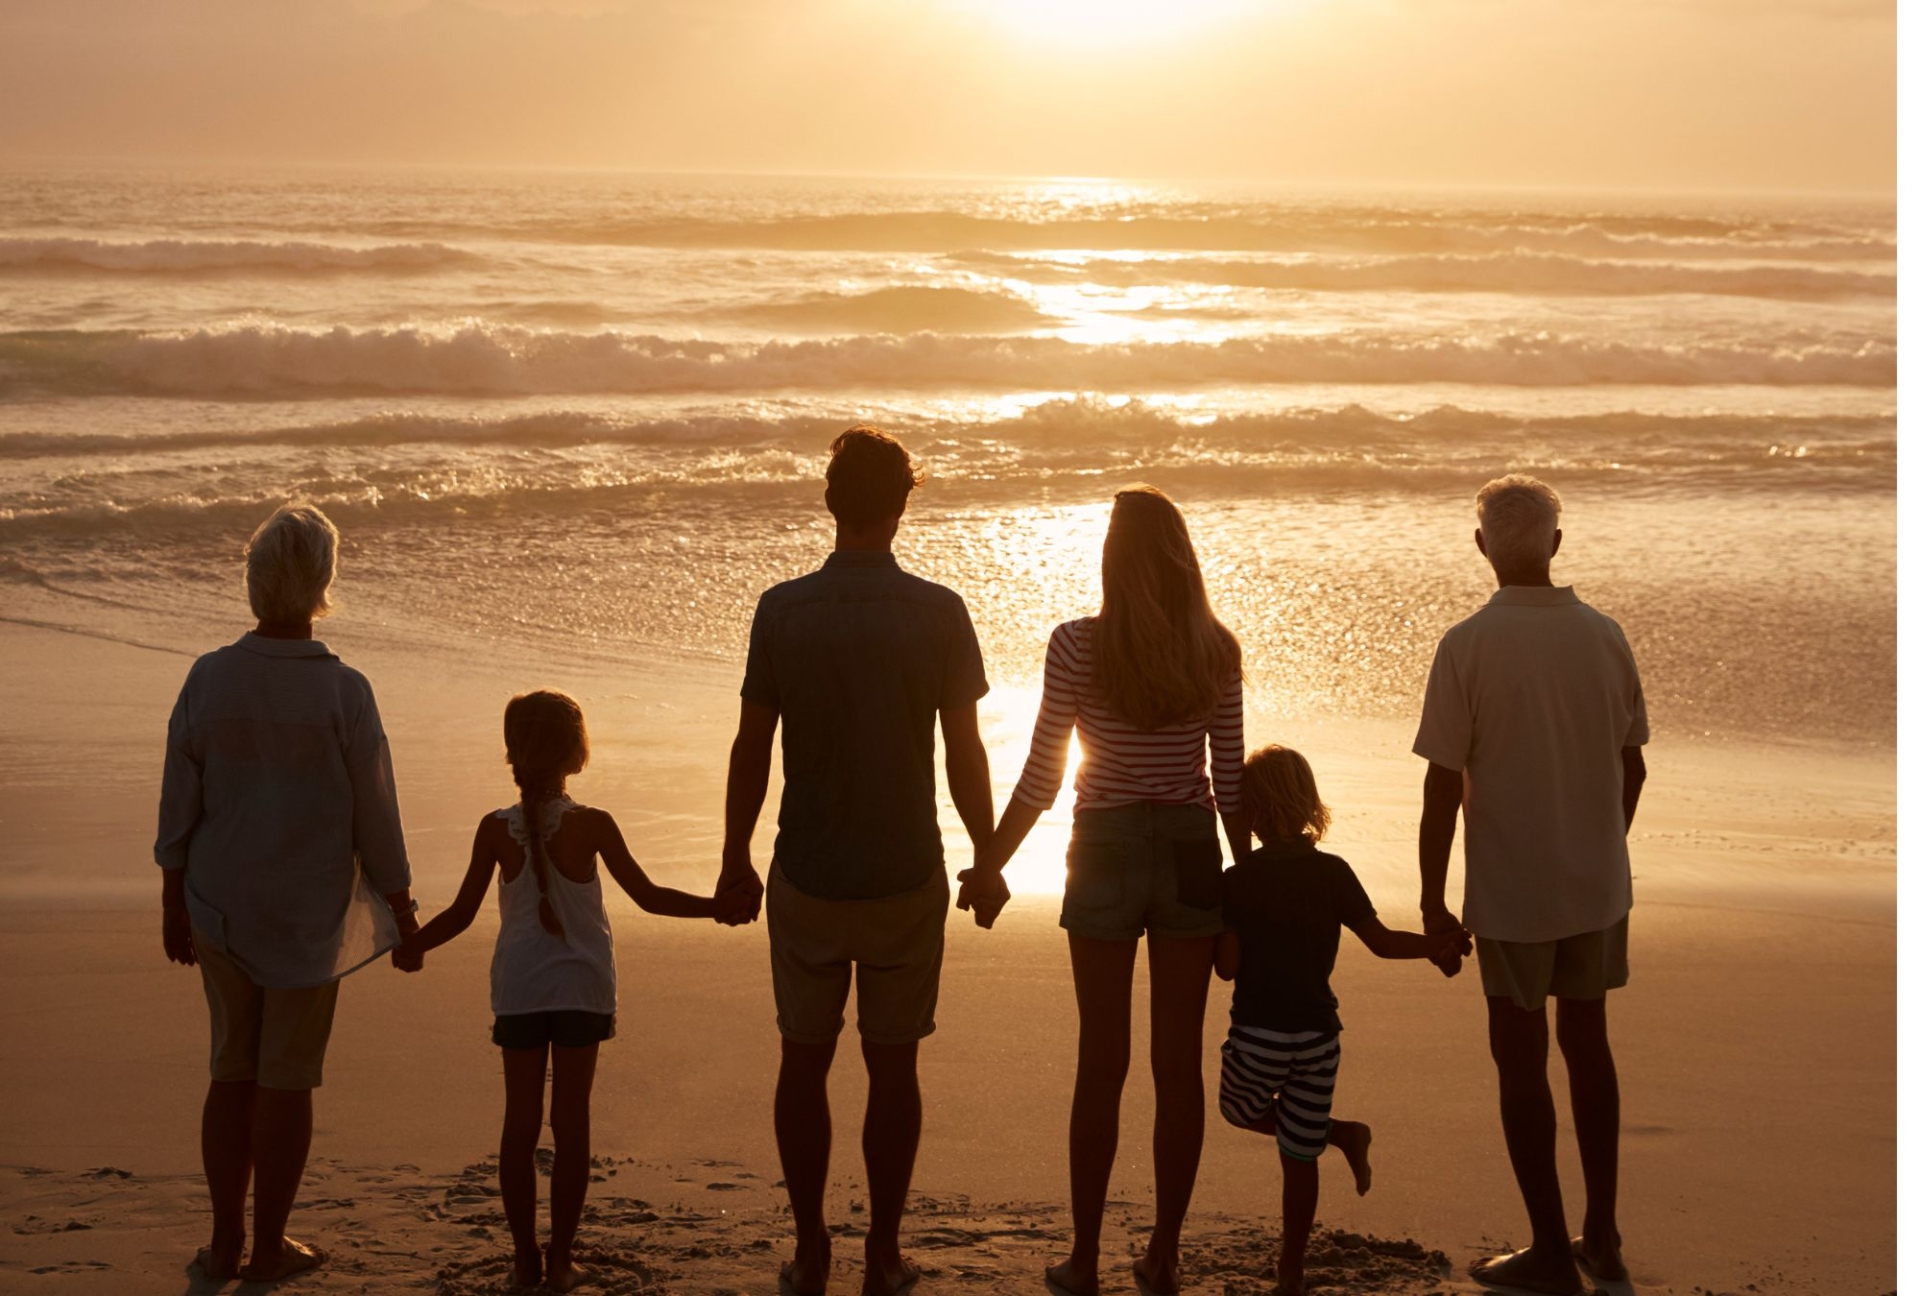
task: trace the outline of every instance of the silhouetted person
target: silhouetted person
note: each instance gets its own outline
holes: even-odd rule
[[[390,949],[417,926],[388,744],[369,683],[313,637],[313,620],[328,613],[339,537],[332,523],[312,505],[288,505],[276,511],[252,536],[246,553],[246,584],[257,627],[232,644],[199,657],[189,672],[169,722],[155,858],[163,871],[163,945],[169,959],[201,970],[212,1028],[211,1079],[202,1115],[202,1153],[212,1208],[212,1238],[195,1259],[207,1278],[273,1282],[323,1263],[324,1254],[283,1234],[307,1162],[312,1130],[312,1090],[320,1086],[340,978]],[[252,1255],[244,1268],[248,1180],[254,1199]]]
[[[1484,1283],[1556,1295],[1582,1292],[1581,1264],[1603,1280],[1625,1277],[1617,1228],[1618,1087],[1606,1029],[1606,995],[1625,984],[1631,884],[1626,837],[1646,775],[1641,749],[1648,737],[1647,715],[1633,654],[1618,624],[1550,581],[1550,563],[1561,543],[1559,497],[1544,483],[1517,474],[1491,482],[1479,492],[1477,541],[1500,585],[1486,606],[1445,633],[1432,666],[1414,752],[1428,760],[1420,836],[1422,907],[1427,932],[1449,932],[1462,924],[1446,907],[1445,886],[1456,819],[1464,808],[1466,831],[1465,924],[1477,942],[1508,1152],[1531,1220],[1531,1245],[1520,1252],[1477,1262],[1470,1272]],[[1570,1239],[1555,1164],[1556,1117],[1547,1071],[1549,1031],[1544,1004],[1554,996],[1586,1192],[1584,1233]]]
[[[961,906],[982,909],[988,923],[1005,896],[1000,872],[1060,790],[1075,730],[1082,749],[1060,924],[1068,933],[1079,1018],[1078,1056],[1069,1139],[1074,1244],[1069,1256],[1048,1270],[1048,1279],[1071,1292],[1090,1294],[1099,1289],[1100,1239],[1130,1053],[1133,972],[1140,936],[1146,934],[1150,961],[1156,1222],[1145,1254],[1133,1265],[1136,1277],[1156,1293],[1177,1290],[1180,1236],[1195,1180],[1205,1129],[1206,1099],[1201,1069],[1203,1020],[1222,920],[1221,850],[1216,815],[1224,816],[1236,859],[1248,852],[1249,836],[1237,816],[1243,745],[1239,643],[1214,615],[1184,519],[1172,501],[1153,487],[1135,485],[1116,495],[1103,555],[1101,612],[1057,626],[1047,649],[1043,697],[1028,762],[990,845],[975,868],[962,872]]]
[[[798,1241],[782,1275],[800,1294],[824,1291],[831,1267],[823,1201],[832,1138],[827,1084],[851,984],[858,987],[858,1025],[870,1086],[863,1137],[870,1201],[863,1291],[876,1296],[901,1290],[920,1276],[899,1250],[899,1229],[921,1131],[917,1043],[933,1031],[949,891],[936,812],[933,748],[936,716],[944,739],[949,790],[976,848],[992,833],[992,789],[975,707],[989,686],[970,619],[960,595],[902,571],[889,551],[910,494],[923,478],[897,440],[871,427],[855,427],[833,442],[825,500],[836,521],[836,548],[819,571],[768,589],[755,612],[728,781],[721,889],[730,893],[757,878],[748,848],[766,792],[776,725],[781,733],[785,783],[765,898],[782,1057],[775,1101],[775,1129]]]

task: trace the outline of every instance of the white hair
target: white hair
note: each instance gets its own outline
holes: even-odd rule
[[[1525,474],[1511,474],[1483,485],[1476,499],[1476,511],[1487,556],[1496,570],[1507,571],[1548,564],[1553,554],[1553,543],[1562,505],[1557,493],[1545,483]]]
[[[262,623],[298,624],[327,615],[333,609],[327,594],[335,574],[339,534],[333,523],[313,504],[295,502],[281,506],[253,533],[246,550],[246,581],[251,609]]]

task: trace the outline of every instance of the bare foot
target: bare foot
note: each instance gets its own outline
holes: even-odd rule
[[[1135,1260],[1131,1269],[1137,1282],[1155,1296],[1172,1296],[1180,1290],[1177,1261],[1156,1259],[1150,1245],[1148,1254]]]
[[[280,1247],[271,1251],[256,1244],[251,1262],[240,1269],[237,1274],[242,1280],[251,1283],[277,1283],[320,1266],[327,1258],[325,1252],[288,1238],[282,1238]]]
[[[869,1260],[862,1285],[862,1296],[893,1296],[910,1288],[921,1279],[921,1272],[913,1262],[903,1257],[896,1256],[891,1263],[877,1265]]]
[[[567,1292],[583,1287],[595,1285],[599,1278],[593,1271],[580,1268],[574,1265],[569,1255],[561,1256],[549,1254],[546,1260],[545,1289],[554,1292]]]
[[[818,1296],[826,1290],[831,1264],[831,1247],[829,1235],[823,1231],[811,1243],[803,1241],[797,1244],[794,1259],[782,1264],[780,1271],[781,1281],[799,1296]]]
[[[1344,1122],[1351,1128],[1346,1137],[1338,1146],[1348,1162],[1354,1176],[1357,1194],[1363,1198],[1370,1190],[1372,1174],[1369,1155],[1372,1136],[1370,1126],[1360,1122]]]
[[[238,1276],[244,1243],[230,1247],[211,1245],[200,1248],[197,1252],[193,1263],[199,1268],[203,1276],[210,1280],[223,1283],[234,1279]]]
[[[533,1289],[541,1286],[543,1279],[543,1265],[541,1253],[537,1250],[526,1254],[516,1252],[513,1263],[513,1276],[511,1285],[513,1289]]]
[[[1100,1286],[1097,1266],[1081,1266],[1072,1257],[1049,1267],[1045,1274],[1047,1282],[1075,1296],[1098,1296]]]
[[[1469,1276],[1484,1285],[1540,1294],[1544,1296],[1584,1296],[1586,1288],[1571,1255],[1561,1258],[1539,1255],[1530,1247],[1510,1254],[1475,1261],[1469,1268]]]
[[[1621,1255],[1619,1234],[1615,1232],[1610,1248],[1597,1239],[1590,1243],[1583,1235],[1572,1238],[1572,1248],[1576,1262],[1598,1281],[1619,1282],[1627,1279],[1628,1273]]]

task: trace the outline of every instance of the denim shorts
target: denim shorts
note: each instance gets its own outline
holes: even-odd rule
[[[1067,857],[1067,875],[1060,925],[1071,934],[1098,939],[1135,940],[1144,932],[1166,937],[1211,937],[1221,933],[1222,859],[1215,812],[1207,806],[1140,803],[1076,812]]]

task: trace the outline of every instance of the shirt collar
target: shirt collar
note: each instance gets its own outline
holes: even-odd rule
[[[1317,849],[1315,841],[1303,833],[1291,839],[1262,844],[1262,849],[1274,859],[1290,859],[1313,853]]]
[[[1539,586],[1509,585],[1497,589],[1489,600],[1489,605],[1540,607],[1576,604],[1580,602],[1571,586]]]
[[[281,639],[260,635],[251,631],[242,635],[233,646],[264,656],[280,658],[337,658],[323,641],[315,639]]]
[[[891,552],[883,550],[849,549],[838,549],[829,554],[822,568],[889,569],[898,570],[898,563]]]

